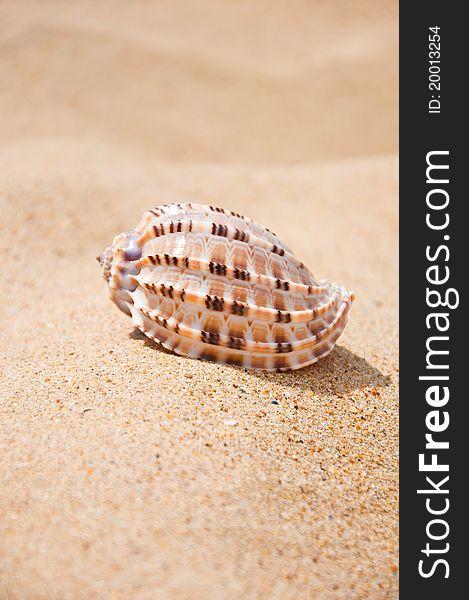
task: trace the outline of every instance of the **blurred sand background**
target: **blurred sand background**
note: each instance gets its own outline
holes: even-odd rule
[[[2,265],[0,423],[0,598],[11,599],[365,599],[397,598],[397,471],[398,449],[397,256],[397,12],[395,1],[312,1],[40,2],[0,2],[0,210]],[[276,231],[317,274],[341,282],[358,294],[347,329],[335,351],[318,365],[293,373],[269,375],[177,357],[161,351],[132,329],[131,322],[110,303],[94,257],[117,233],[136,225],[145,207],[186,199],[222,205],[250,215]]]

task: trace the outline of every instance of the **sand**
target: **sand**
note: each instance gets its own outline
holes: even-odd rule
[[[0,43],[0,197],[2,270],[0,420],[0,598],[8,599],[363,599],[397,598],[397,486],[398,448],[396,63],[397,12],[392,2],[224,2],[129,3],[47,2],[0,3],[1,38]],[[285,374],[265,374],[178,357],[161,350],[133,329],[130,321],[110,303],[94,257],[117,233],[135,226],[144,209],[165,201],[199,200],[245,212],[276,231],[317,274],[344,284],[358,295],[346,330],[333,353],[316,366]]]

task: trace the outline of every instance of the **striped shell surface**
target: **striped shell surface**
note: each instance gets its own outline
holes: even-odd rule
[[[145,335],[177,354],[250,368],[277,371],[296,369],[312,364],[329,353],[344,329],[353,297],[345,288],[324,280],[317,281],[309,270],[272,231],[235,212],[212,206],[187,203],[159,206],[144,213],[139,225],[132,231],[117,235],[110,246],[98,258],[113,301]]]

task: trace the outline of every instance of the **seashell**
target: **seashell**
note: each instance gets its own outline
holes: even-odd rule
[[[343,287],[325,280],[316,280],[310,271],[272,231],[237,213],[222,208],[198,204],[185,203],[159,206],[146,212],[136,229],[116,236],[112,244],[98,257],[103,275],[109,286],[111,299],[144,334],[166,348],[180,355],[250,368],[271,371],[284,371],[304,367],[317,361],[331,351],[344,328],[354,295]]]

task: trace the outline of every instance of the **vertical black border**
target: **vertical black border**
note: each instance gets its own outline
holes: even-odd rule
[[[468,469],[465,463],[469,453],[464,439],[469,439],[469,422],[467,418],[468,391],[464,373],[469,373],[469,352],[464,343],[468,327],[466,310],[469,231],[468,227],[469,195],[462,185],[468,170],[465,164],[468,152],[463,141],[469,129],[465,96],[463,88],[467,87],[468,27],[462,13],[464,3],[429,1],[423,2],[400,2],[400,304],[400,598],[448,599],[465,597],[465,580],[469,575],[466,541],[467,519],[463,512],[468,503],[465,481]],[[443,359],[448,365],[450,400],[444,409],[449,412],[450,424],[448,429],[434,438],[449,441],[449,449],[440,451],[439,461],[449,463],[449,473],[434,473],[436,483],[448,474],[448,496],[450,508],[444,516],[449,526],[449,535],[440,545],[449,542],[449,551],[429,559],[421,552],[427,542],[426,525],[433,517],[427,512],[425,504],[427,496],[417,494],[418,489],[430,488],[425,478],[433,474],[419,472],[418,455],[425,451],[426,415],[432,409],[426,402],[425,393],[429,383],[418,380],[426,371],[426,341],[430,334],[424,319],[432,310],[426,304],[426,270],[430,265],[425,254],[427,245],[435,249],[441,243],[447,245],[451,254],[448,261],[440,260],[438,264],[450,266],[450,279],[446,286],[456,288],[460,297],[459,307],[449,311],[449,355]],[[426,195],[430,188],[426,181],[426,154],[433,150],[449,150],[449,184],[444,186],[450,196],[449,212],[450,223],[445,233],[451,237],[443,242],[443,232],[433,231],[426,226]],[[438,25],[441,38],[441,92],[429,92],[429,29]],[[423,578],[418,573],[419,560],[426,559],[425,570],[440,557],[449,561],[449,577],[445,579],[446,570],[441,564],[431,577]],[[428,102],[432,94],[441,96],[441,114],[428,114]]]

